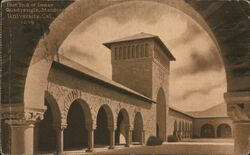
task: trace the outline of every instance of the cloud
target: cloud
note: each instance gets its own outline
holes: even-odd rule
[[[183,46],[184,45],[189,43],[193,40],[197,38],[195,37],[198,37],[204,33],[202,29],[199,26],[195,25],[195,23],[189,20],[187,20],[186,24],[186,28],[184,32],[177,38],[170,40],[170,44],[173,44],[172,48],[174,49],[175,48],[181,45]]]
[[[184,100],[180,101],[177,100],[174,105],[175,105],[179,108],[184,111],[199,111],[207,109],[218,104],[223,103],[225,102],[223,97],[223,93],[217,93],[219,92],[223,92],[224,90],[224,88],[223,87],[219,87],[214,89],[205,95],[203,94],[198,93],[194,93],[190,94],[190,96]]]
[[[192,110],[206,107],[223,102],[223,95],[225,88],[225,75],[223,67],[214,44],[205,31],[201,29],[198,25],[189,18],[173,8],[154,3],[149,3],[132,2],[119,5],[115,5],[99,12],[83,21],[68,37],[62,45],[63,53],[72,59],[93,70],[110,78],[112,77],[112,72],[110,54],[110,50],[103,46],[101,43],[142,32],[150,33],[159,36],[177,59],[175,62],[171,62],[170,73],[170,103],[175,105],[182,110]],[[75,48],[69,48],[71,45]]]
[[[223,83],[218,83],[214,85],[208,85],[208,86],[201,89],[193,89],[188,91],[184,91],[186,92],[181,96],[178,98],[177,99],[181,100],[185,100],[187,99],[194,94],[198,94],[205,95],[209,94],[211,91],[224,85]]]
[[[62,46],[64,47],[60,48],[59,53],[64,56],[71,57],[82,57],[80,58],[88,61],[94,61],[97,59],[87,51],[82,50],[84,49],[79,49],[78,47],[71,45],[67,45],[69,46]],[[64,52],[64,51],[69,51],[65,53]]]
[[[211,46],[207,52],[206,53],[208,54],[202,55],[201,55],[199,51],[196,49],[192,50],[192,51],[189,57],[190,57],[191,60],[189,64],[186,65],[175,70],[175,73],[177,76],[189,74],[196,74],[201,72],[214,71],[220,71],[223,69],[223,65],[221,61],[218,53],[216,49],[212,47]]]

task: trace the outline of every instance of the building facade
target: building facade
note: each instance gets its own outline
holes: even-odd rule
[[[184,112],[171,106],[170,105],[168,116],[168,135],[174,135],[178,137],[180,138],[178,139],[191,138],[233,138],[233,121],[229,118],[225,112],[226,105],[224,104],[220,104],[218,105],[210,108],[204,111],[192,112]],[[210,111],[213,111],[218,110],[219,108],[220,113],[215,114]]]
[[[53,63],[49,73],[47,87],[45,93],[45,102],[44,104],[47,108],[42,120],[33,124],[26,132],[25,143],[29,143],[30,148],[23,148],[19,144],[19,137],[20,127],[10,129],[8,117],[3,115],[2,124],[2,147],[4,153],[10,153],[10,148],[14,146],[19,151],[28,153],[31,148],[40,153],[51,151],[53,152],[62,153],[66,150],[76,150],[84,148],[87,152],[91,152],[96,147],[107,147],[112,150],[116,145],[124,145],[128,147],[133,144],[145,144],[145,141],[152,135],[161,138],[166,141],[168,135],[173,135],[183,138],[191,138],[195,134],[206,137],[210,134],[210,128],[200,126],[201,124],[211,122],[205,119],[198,119],[190,115],[170,107],[168,102],[169,94],[169,75],[170,61],[176,60],[158,36],[142,33],[128,37],[112,41],[104,44],[111,51],[112,71],[112,80],[63,57]],[[229,132],[228,126],[219,127]],[[33,116],[27,115],[19,117],[25,117],[33,118]],[[14,117],[18,117],[20,115],[13,113]],[[12,149],[12,153],[19,153]],[[217,119],[217,124],[222,121]],[[218,135],[224,135],[217,131]],[[205,131],[200,131],[204,128]]]

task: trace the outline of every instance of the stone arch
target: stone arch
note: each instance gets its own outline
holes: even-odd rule
[[[77,99],[81,99],[81,91],[76,89],[74,90],[69,91],[67,94],[64,94],[63,98],[59,101],[62,106],[63,104],[62,111],[62,122],[66,122],[64,123],[68,122],[66,121],[69,109],[72,103]]]
[[[89,106],[84,100],[80,99],[75,99],[70,105],[69,109],[67,112],[67,127],[64,131],[64,145],[65,149],[71,149],[82,148],[86,148],[88,145],[88,131],[92,130],[93,126],[92,116]]]
[[[46,91],[45,94],[45,103],[44,103],[47,108],[44,114],[44,119],[37,123],[36,124],[34,134],[35,132],[34,137],[36,152],[45,151],[45,152],[50,151],[55,151],[56,149],[57,142],[56,139],[56,132],[60,127],[61,129],[61,113],[58,104],[56,100],[52,94],[49,93],[51,92]]]
[[[81,106],[83,111],[87,113],[85,114],[90,114],[84,117],[88,118],[88,122],[87,122],[89,126],[87,127],[90,129],[95,129],[96,125],[96,117],[99,107],[100,109],[100,104],[98,103],[99,104],[94,103],[94,102],[90,104],[91,98],[95,98],[91,94],[83,93],[79,90],[75,89],[70,91],[66,94],[64,96],[59,102],[61,105],[65,105],[61,107],[62,111],[61,115],[62,119],[62,124],[67,124],[67,117],[69,109],[71,105],[74,101],[78,101]],[[91,119],[91,123],[90,121]]]
[[[227,123],[224,123],[220,124],[217,128],[217,137],[224,138],[231,138],[232,136],[232,130],[230,126],[231,125],[225,124]]]
[[[97,113],[96,123],[96,127],[94,135],[94,142],[96,147],[105,145],[105,146],[110,144],[110,132],[113,131],[114,131],[114,119],[112,109],[107,104],[103,104],[99,109]]]
[[[113,129],[113,131],[115,126],[114,123],[114,117],[113,112],[109,105],[105,104],[101,106],[98,111],[102,108],[104,108],[105,111],[107,115],[108,119],[108,127],[109,129]]]
[[[166,100],[165,93],[163,89],[164,88],[159,88],[157,95],[156,110],[156,122],[158,126],[158,136],[164,140],[165,142],[166,138],[166,127],[167,129],[166,123],[167,119],[166,108],[167,104],[166,106]]]
[[[37,94],[41,94],[41,96],[44,96],[44,91],[46,88],[48,74],[51,66],[53,57],[57,51],[57,47],[59,47],[68,35],[84,20],[91,15],[103,9],[115,5],[135,2],[137,1],[112,1],[112,2],[105,0],[98,3],[92,3],[88,0],[86,1],[77,1],[72,4],[68,7],[51,23],[49,28],[49,32],[44,33],[43,37],[39,41],[36,48],[33,52],[29,52],[31,59],[26,60],[29,65],[26,74],[26,78],[23,86],[24,90],[24,103],[30,105],[36,102],[38,107],[42,107],[43,97],[36,98]],[[202,17],[190,6],[183,1],[169,2],[171,1],[164,1],[150,0],[149,3],[157,2],[164,5],[169,6],[181,11],[188,16],[192,17],[192,19],[199,23],[202,28],[210,35],[214,42],[218,45],[216,40],[211,30]],[[72,15],[76,15],[76,17],[72,19]],[[40,72],[41,69],[44,72]]]
[[[83,110],[86,123],[86,127],[88,130],[92,130],[93,128],[93,122],[91,110],[88,104],[82,99],[76,99],[74,102],[76,101],[77,102],[81,105],[82,109]]]
[[[52,110],[53,120],[53,124],[55,128],[56,128],[61,125],[62,122],[61,117],[61,113],[62,113],[55,98],[54,97],[50,92],[46,91],[45,92],[45,99],[49,102],[47,102]]]
[[[127,131],[130,130],[130,118],[128,113],[126,109],[122,108],[119,112],[117,116],[117,127],[115,131],[115,143],[118,144],[125,144],[126,142]]]
[[[26,78],[22,85],[20,83],[20,96],[24,96],[24,99],[20,100],[19,103],[23,103],[28,105],[28,107],[36,102],[35,108],[41,108],[44,101],[44,91],[46,87],[47,76],[51,65],[51,61],[46,61],[47,57],[43,58],[36,58],[40,55],[43,55],[43,52],[48,51],[48,55],[52,57],[55,53],[54,46],[50,45],[47,47],[42,47],[41,49],[39,44],[34,52],[30,51],[26,52],[28,58],[25,63],[29,65],[25,67],[23,74]],[[50,26],[50,33],[45,35],[40,41],[39,43],[45,40],[45,41],[49,42],[56,43],[56,46],[60,46],[60,45],[67,36],[81,21],[85,19],[92,14],[99,10],[112,5],[126,2],[122,0],[120,1],[115,1],[109,2],[105,0],[97,4],[92,3],[88,0],[86,1],[78,1],[74,3],[62,13],[59,17],[54,20]],[[216,40],[211,30],[206,23],[199,14],[183,1],[176,2],[151,0],[149,1],[153,1],[171,6],[183,12],[188,16],[193,17],[194,20],[201,25],[202,28],[205,29],[217,45]],[[228,85],[235,85],[235,82],[239,81],[237,78],[236,80],[228,82]],[[36,98],[34,94],[41,94],[42,97]],[[78,17],[70,19],[75,13]],[[227,74],[231,71],[227,70]],[[246,77],[244,81],[248,80]],[[82,7],[76,7],[80,5]],[[60,36],[57,38],[54,36]],[[40,72],[41,69],[44,72]],[[61,32],[62,34],[58,33]],[[181,5],[178,4],[181,3]],[[246,85],[245,89],[246,91]]]
[[[201,137],[204,138],[214,138],[215,136],[215,130],[213,126],[214,125],[209,124],[206,124],[202,125],[200,133],[201,133]]]
[[[132,134],[132,142],[138,142],[143,143],[143,132],[144,128],[143,121],[144,123],[143,118],[140,112],[138,112],[135,114],[134,121],[134,128]]]

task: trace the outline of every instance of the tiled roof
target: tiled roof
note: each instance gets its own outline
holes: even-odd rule
[[[193,115],[192,115],[177,108],[172,105],[169,105],[169,109],[175,111],[175,112],[183,114],[189,117],[193,118]]]
[[[115,88],[116,89],[123,90],[123,91],[131,94],[141,98],[149,102],[156,102],[152,100],[152,99],[145,96],[127,87],[112,80],[90,69],[74,61],[62,56],[60,56],[59,62],[58,60],[54,60],[54,64],[58,66],[65,67],[67,67],[71,69],[79,72],[83,74],[88,76],[88,78],[91,78],[97,80],[103,84],[106,85],[108,85]]]
[[[103,44],[106,44],[120,42],[134,40],[138,40],[142,39],[153,38],[158,37],[158,36],[142,32],[141,33],[126,37],[118,39],[105,43]]]
[[[164,52],[168,57],[169,59],[173,61],[176,60],[175,58],[166,46],[161,40],[158,36],[142,32],[141,33],[126,37],[119,39],[118,39],[104,43],[102,44],[104,45],[108,48],[110,49],[112,44],[117,43],[130,41],[135,40],[149,39],[153,39],[162,47]]]

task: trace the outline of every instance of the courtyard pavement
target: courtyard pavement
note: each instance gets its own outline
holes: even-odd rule
[[[73,155],[82,154],[113,154],[117,155],[122,154],[128,154],[132,155],[139,154],[147,154],[154,155],[158,154],[179,155],[231,155],[233,154],[234,144],[232,139],[194,139],[190,140],[185,140],[185,142],[179,142],[165,143],[159,146],[149,146],[133,145],[129,148],[121,146],[117,146],[114,150],[110,150],[106,148],[96,148],[94,153],[85,153],[84,150],[66,152],[66,154],[75,154]]]

